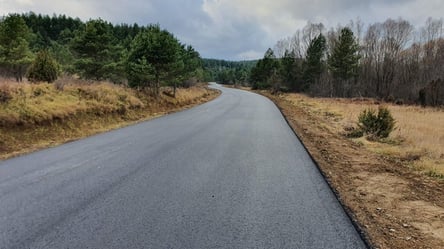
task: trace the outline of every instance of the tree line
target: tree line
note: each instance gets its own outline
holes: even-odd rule
[[[261,60],[251,69],[250,80],[253,88],[269,88],[275,91],[283,90],[288,91],[304,92],[316,96],[341,97],[371,97],[399,103],[415,103],[425,105],[444,105],[444,53],[443,20],[429,18],[424,26],[416,29],[407,21],[400,18],[395,20],[390,18],[381,23],[376,23],[365,26],[360,20],[351,21],[348,25],[327,30],[322,23],[309,23],[302,29],[297,31],[291,36],[277,42],[273,49],[268,49]]]
[[[25,76],[32,81],[45,81],[52,82],[61,74],[75,75],[83,79],[96,81],[105,80],[134,87],[151,89],[153,94],[158,95],[160,86],[164,85],[179,86],[187,86],[203,79],[204,75],[202,61],[199,54],[192,46],[181,43],[173,34],[157,25],[140,26],[136,23],[132,25],[124,24],[115,24],[99,19],[94,19],[84,22],[77,18],[73,18],[62,15],[42,15],[31,12],[24,14],[10,14],[0,19],[0,75],[4,77],[12,77],[21,82]]]
[[[230,61],[215,59],[203,59],[203,65],[205,69],[205,79],[208,81],[215,81],[224,84],[245,85],[249,84],[249,75],[251,70],[255,65],[257,61],[256,60],[246,61]]]

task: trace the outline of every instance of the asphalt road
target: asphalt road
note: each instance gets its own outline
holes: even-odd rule
[[[0,162],[0,248],[211,248],[365,248],[364,244],[326,183],[274,104],[264,97],[248,92],[215,86],[223,91],[222,95],[209,103],[178,113],[9,160]]]

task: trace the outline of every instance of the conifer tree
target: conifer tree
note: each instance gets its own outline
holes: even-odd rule
[[[338,41],[333,48],[332,53],[328,60],[329,67],[335,79],[348,80],[352,78],[357,76],[360,56],[358,55],[359,46],[357,42],[351,29],[346,27],[341,30]]]
[[[76,32],[76,34],[72,42],[71,46],[76,56],[75,69],[79,72],[81,77],[86,79],[103,80],[107,78],[106,76],[114,69],[110,66],[113,62],[112,57],[112,39],[111,26],[103,20],[99,19],[97,20],[91,20],[87,22],[84,28]]]
[[[304,63],[304,71],[303,76],[304,84],[302,90],[307,91],[320,77],[325,67],[324,62],[324,58],[326,50],[326,38],[321,34],[313,39],[310,43],[306,53],[306,59]]]
[[[0,65],[4,66],[15,78],[19,82],[21,82],[23,77],[26,72],[26,69],[32,61],[33,55],[29,47],[29,40],[31,33],[24,20],[17,14],[11,14],[0,22]]]
[[[254,89],[269,88],[271,85],[270,80],[271,76],[275,76],[278,72],[279,68],[279,62],[274,54],[273,49],[269,48],[264,55],[263,59],[259,60],[256,65],[251,72],[251,78],[253,90]]]
[[[58,78],[59,67],[57,63],[48,51],[44,50],[38,53],[34,61],[30,67],[28,71],[28,78],[31,82],[35,82],[44,81],[50,83],[54,82]]]
[[[178,61],[180,60],[180,45],[177,39],[172,34],[165,30],[159,29],[161,28],[157,25],[149,27],[147,31],[143,31],[136,36],[131,45],[128,58],[127,69],[129,84],[132,86],[149,86],[155,96],[159,96],[159,90],[161,83],[171,79],[172,74],[175,74],[175,69],[178,65]]]

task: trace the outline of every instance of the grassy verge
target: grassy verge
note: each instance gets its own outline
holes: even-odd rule
[[[216,97],[219,93],[215,90],[210,89],[203,85],[184,89],[178,89],[175,99],[163,93],[158,99],[152,97],[148,94],[124,87],[104,82],[97,82],[91,83],[65,79],[53,84],[37,84],[17,83],[3,80],[0,84],[0,159],[4,159],[43,148],[57,145],[66,142],[124,126],[140,121],[149,119],[180,110],[208,101]],[[171,89],[165,88],[161,92],[167,92]]]
[[[388,106],[397,120],[398,128],[386,142],[371,142],[364,139],[350,139],[345,137],[344,128],[354,125],[360,112],[367,107],[377,108],[373,100],[318,99],[296,94],[271,95],[267,92],[259,92],[274,101],[282,111],[319,166],[346,209],[364,232],[375,248],[442,248],[444,244],[444,199],[442,193],[444,186],[444,181],[440,179],[442,170],[444,141],[443,140],[443,122],[444,112],[440,110],[403,106]]]
[[[373,142],[369,141],[364,138],[354,139],[355,142],[378,154],[396,159],[401,160],[407,163],[414,169],[426,174],[432,173],[436,176],[444,176],[444,110],[433,108],[423,108],[416,106],[405,106],[385,104],[390,110],[397,122],[396,128],[389,139],[381,142]],[[329,127],[331,131],[339,134],[347,128],[355,124],[361,111],[368,108],[377,109],[379,103],[369,99],[331,99],[321,98],[315,99],[300,95],[294,95],[286,97],[291,101],[299,103],[301,105],[309,107],[311,111],[326,116],[330,116],[331,121]]]

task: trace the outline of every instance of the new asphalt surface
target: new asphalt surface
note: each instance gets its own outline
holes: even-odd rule
[[[23,156],[0,162],[0,248],[221,248],[354,248],[365,248],[364,243],[316,167],[274,104],[266,98],[246,91],[224,88],[213,83],[214,88],[222,90],[221,96],[210,102],[188,110]]]

